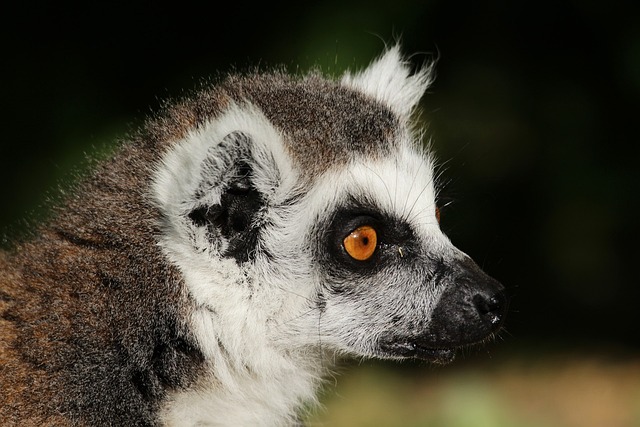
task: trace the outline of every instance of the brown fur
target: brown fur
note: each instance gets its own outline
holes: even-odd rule
[[[87,425],[117,423],[121,414],[137,413],[140,425],[152,423],[154,410],[165,388],[186,385],[188,370],[197,365],[198,353],[190,348],[189,337],[182,331],[185,305],[180,277],[162,258],[154,238],[158,233],[158,213],[147,198],[151,170],[167,143],[181,137],[197,120],[188,102],[149,123],[146,130],[124,146],[114,158],[102,164],[86,183],[81,184],[49,223],[43,225],[31,240],[19,244],[9,253],[1,253],[0,265],[0,425]],[[180,351],[165,350],[172,345]],[[177,365],[168,370],[167,364]]]
[[[312,74],[301,80],[293,80],[285,75],[256,75],[249,79],[236,78],[230,81],[229,91],[234,98],[245,98],[259,106],[270,121],[287,135],[288,148],[299,169],[309,176],[316,176],[333,166],[339,167],[352,160],[353,156],[362,154],[366,159],[388,154],[394,147],[394,129],[398,129],[397,117],[393,115],[389,109],[370,99],[365,99],[365,95],[340,86],[336,83]]]
[[[166,392],[188,386],[197,376],[203,359],[185,325],[190,301],[177,270],[166,262],[156,242],[162,218],[148,196],[154,169],[171,144],[221,111],[232,99],[240,103],[246,100],[259,106],[290,143],[289,149],[300,170],[313,174],[349,160],[350,151],[373,153],[387,147],[396,121],[388,111],[372,102],[362,102],[364,96],[312,76],[303,81],[277,74],[265,77],[256,76],[231,78],[216,89],[202,91],[151,121],[109,160],[100,164],[89,178],[74,190],[50,221],[38,227],[30,240],[16,244],[10,253],[0,253],[0,425],[152,425],[157,423],[156,413]],[[330,119],[336,116],[345,118],[338,123]]]

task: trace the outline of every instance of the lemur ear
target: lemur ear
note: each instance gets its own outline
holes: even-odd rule
[[[197,226],[207,230],[210,239],[215,240],[222,236],[227,242],[221,255],[233,258],[239,263],[249,261],[257,243],[261,223],[259,214],[265,204],[265,196],[258,188],[256,181],[256,168],[252,153],[252,138],[239,130],[229,134],[217,145],[210,148],[202,168],[202,179],[196,192],[195,197],[198,201],[188,214],[188,218]]]
[[[395,45],[384,52],[381,56],[365,69],[355,74],[347,72],[342,78],[342,84],[360,91],[371,96],[387,106],[400,116],[406,116],[417,106],[422,96],[433,80],[433,63],[428,63],[412,75],[410,63],[402,57],[399,45]]]
[[[243,185],[247,186],[251,184],[253,168],[252,149],[253,141],[250,135],[241,131],[233,131],[228,134],[218,143],[208,148],[206,155],[200,166],[200,177],[195,194],[196,199],[201,200],[234,187]]]

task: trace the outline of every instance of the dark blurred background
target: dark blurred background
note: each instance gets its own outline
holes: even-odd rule
[[[417,65],[437,57],[437,79],[421,105],[439,160],[444,163],[442,201],[453,202],[443,210],[443,226],[453,241],[508,287],[513,298],[506,333],[491,352],[567,350],[635,354],[640,346],[640,283],[636,269],[640,260],[639,240],[640,152],[637,134],[640,94],[640,13],[638,3],[558,1],[517,2],[377,1],[347,3],[333,0],[321,3],[306,2],[239,4],[203,7],[183,2],[164,8],[153,2],[118,6],[88,2],[78,7],[34,3],[3,12],[1,75],[2,140],[0,144],[0,231],[9,238],[23,233],[26,222],[40,220],[46,213],[43,203],[87,164],[85,153],[106,152],[168,98],[178,98],[205,81],[231,70],[283,64],[295,73],[315,66],[335,75],[349,67],[363,67],[398,37]]]

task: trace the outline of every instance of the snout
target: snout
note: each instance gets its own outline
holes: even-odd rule
[[[438,347],[456,347],[479,342],[492,335],[500,329],[505,319],[508,305],[503,286],[498,282],[486,274],[471,260],[466,260],[454,268],[452,276],[433,313],[426,332],[418,338],[418,342]]]
[[[471,259],[467,258],[442,267],[445,271],[439,271],[440,283],[435,285],[445,287],[425,329],[417,335],[407,338],[398,337],[382,345],[386,351],[401,357],[412,357],[440,363],[445,363],[453,360],[457,348],[481,342],[499,331],[503,324],[507,312],[508,302],[502,285],[482,271]]]

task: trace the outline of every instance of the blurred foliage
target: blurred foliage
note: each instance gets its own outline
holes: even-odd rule
[[[336,76],[347,68],[363,67],[388,44],[399,38],[416,66],[437,58],[437,79],[424,100],[421,118],[428,127],[442,170],[443,227],[452,240],[507,286],[513,300],[505,334],[492,347],[531,354],[580,348],[586,353],[635,356],[640,346],[638,299],[640,294],[635,264],[640,257],[638,213],[640,209],[640,150],[635,122],[640,108],[640,7],[630,2],[555,1],[529,2],[362,1],[332,2],[225,4],[225,10],[208,11],[187,3],[164,6],[133,2],[121,7],[94,2],[68,7],[52,3],[15,5],[5,11],[2,29],[2,96],[3,138],[0,147],[0,228],[10,239],[44,218],[48,201],[88,166],[85,156],[103,156],[166,100],[178,98],[231,70],[282,65],[297,73],[316,67]],[[372,421],[352,424],[330,420],[327,425],[554,426],[590,425],[566,421],[550,406],[563,386],[556,375],[574,375],[571,362],[551,372],[545,366],[517,371],[540,405],[523,395],[519,409],[512,409],[509,367],[497,374],[474,370],[438,375],[429,370],[424,378],[385,369],[348,378],[340,390],[358,387],[361,400],[336,401]],[[618,381],[625,384],[625,375],[590,364],[596,382],[601,371],[609,391],[622,400],[638,396],[638,366],[632,367],[624,396],[616,391]],[[386,418],[381,408],[398,405],[396,412],[412,411],[419,396],[431,415],[407,413],[406,422]],[[639,425],[638,406],[623,413],[632,417],[599,425]],[[583,392],[578,371],[576,386],[566,393]],[[594,409],[596,398],[580,408]]]
[[[600,427],[606,426],[632,427],[640,424],[640,363],[573,355],[561,358],[556,356],[533,360],[527,357],[499,359],[468,365],[461,361],[456,368],[422,369],[371,364],[351,368],[349,375],[340,378],[337,387],[329,387],[324,408],[308,416],[308,426],[357,427]]]

